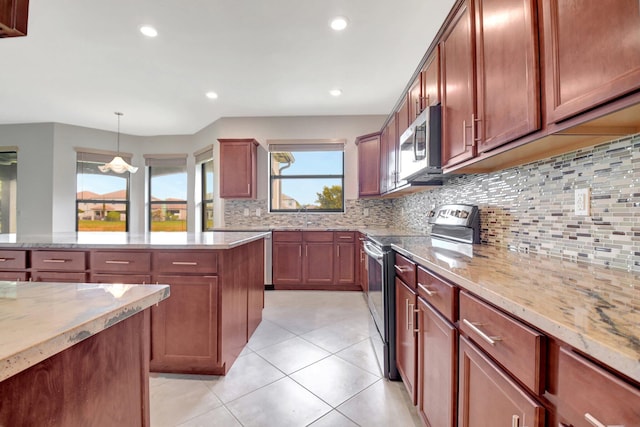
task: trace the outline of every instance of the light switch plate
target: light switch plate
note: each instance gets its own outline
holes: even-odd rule
[[[591,206],[590,197],[590,188],[584,188],[580,189],[575,189],[575,215],[590,216],[590,204]]]

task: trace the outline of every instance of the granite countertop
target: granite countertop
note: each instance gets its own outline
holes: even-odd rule
[[[96,334],[168,297],[169,293],[169,285],[141,285],[101,284],[85,283],[81,284],[34,282],[0,282],[0,374],[0,382],[72,346],[82,340]]]
[[[472,251],[465,254],[458,252],[447,242],[427,237],[400,237],[382,236],[377,239],[441,276],[525,321],[542,331],[565,342],[635,380],[640,383],[640,277],[638,273],[615,270],[580,262],[564,261],[558,258],[542,255],[522,253],[488,245],[473,245]]]
[[[269,237],[271,233],[267,230],[260,231],[220,231],[195,233],[181,232],[156,232],[141,234],[134,234],[123,232],[90,232],[54,233],[43,235],[26,235],[4,234],[0,235],[0,246],[7,248],[58,248],[62,249],[77,248],[121,248],[125,246],[129,249],[145,249],[149,248],[158,249],[228,249],[248,243],[255,240]]]

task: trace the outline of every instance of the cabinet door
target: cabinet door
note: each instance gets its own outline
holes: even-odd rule
[[[415,406],[416,398],[417,371],[416,367],[417,359],[417,339],[415,331],[417,327],[415,324],[415,310],[417,299],[416,293],[397,278],[395,279],[396,297],[396,362],[398,371]]]
[[[336,265],[335,282],[338,284],[356,284],[356,247],[355,242],[342,242],[338,241],[336,244]]]
[[[380,149],[380,135],[376,135],[358,142],[358,171],[359,197],[376,196],[380,194],[380,168],[381,164]]]
[[[422,104],[422,109],[440,103],[440,47],[438,44],[431,56],[427,61],[421,73],[422,95],[421,106]]]
[[[409,124],[413,122],[424,108],[424,105],[422,101],[422,88],[421,75],[419,74],[410,87],[408,93],[408,120]]]
[[[220,198],[247,198],[254,199],[256,196],[257,173],[256,169],[257,165],[257,147],[258,143],[253,139],[220,139]]]
[[[152,371],[204,372],[218,366],[218,322],[218,278],[214,276],[185,276],[157,275],[153,280],[159,283],[171,285],[171,296],[152,308],[151,335],[151,360],[150,367]]]
[[[442,100],[442,166],[450,166],[471,158],[475,156],[474,132],[475,106],[474,48],[473,41],[473,10],[470,6],[470,0],[463,2],[455,17],[446,31],[440,45],[441,54]]]
[[[572,116],[617,97],[640,88],[640,37],[637,32],[640,27],[640,3],[636,0],[602,0],[585,2],[581,0],[550,0],[542,2],[543,11],[546,99],[547,123],[553,123]]]
[[[298,242],[276,242],[274,241],[272,245],[272,279],[274,285],[298,285],[303,283],[302,266],[302,243]]]
[[[364,241],[363,235],[360,234],[359,247],[359,271],[360,285],[364,293],[367,294],[368,292],[368,272],[367,255],[364,249]]]
[[[29,0],[4,0],[0,2],[0,37],[8,37],[25,36],[27,32],[28,16]]]
[[[389,127],[388,125],[383,128],[381,133],[380,146],[380,193],[383,194],[389,191],[390,185],[389,178],[390,174],[389,167],[389,151],[388,147],[389,143]]]
[[[421,298],[418,298],[418,382],[417,386],[418,398],[418,412],[427,425],[433,427],[454,427],[456,423],[457,361],[457,346],[458,338],[457,329]]]
[[[476,10],[475,32],[477,79],[477,108],[479,121],[475,123],[478,141],[478,152],[486,151],[539,129],[540,125],[539,72],[535,4],[534,0],[475,0]]]
[[[303,278],[305,284],[309,284],[330,285],[334,283],[334,244],[332,240],[331,242],[305,242],[303,252]]]
[[[386,178],[383,178],[383,187],[386,191],[390,191],[396,188],[398,174],[397,173],[397,157],[398,145],[397,114],[393,114],[385,129],[387,133],[386,138],[386,145],[385,149],[386,157]]]
[[[544,427],[545,418],[544,407],[529,395],[506,374],[466,338],[460,337],[460,343],[459,362],[460,366],[459,385],[459,427],[509,426]]]

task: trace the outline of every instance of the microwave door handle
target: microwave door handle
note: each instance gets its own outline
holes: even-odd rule
[[[413,134],[413,149],[414,161],[417,162],[419,161],[417,151],[417,140],[418,128],[416,125],[416,128]]]

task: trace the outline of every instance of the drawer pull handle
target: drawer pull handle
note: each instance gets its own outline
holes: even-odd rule
[[[350,236],[339,236],[339,239],[352,239],[352,237]]]
[[[9,261],[15,259],[13,258],[0,258],[0,262],[4,262]]]
[[[116,260],[106,260],[105,263],[108,264],[123,264],[127,265],[130,264],[130,261]]]
[[[404,266],[394,265],[394,268],[400,272],[402,273],[405,272],[411,272],[412,270],[412,268],[407,266]]]
[[[484,340],[488,343],[493,346],[495,345],[497,341],[502,341],[501,337],[495,337],[497,336],[492,337],[488,335],[477,326],[482,326],[482,323],[477,323],[471,322],[465,318],[462,322],[469,327]]]
[[[422,288],[428,296],[432,297],[436,295],[437,293],[437,291],[433,291],[427,288],[426,285],[422,284],[423,283],[418,283],[418,285],[422,287]]]
[[[599,421],[599,420],[589,413],[585,413],[584,417],[587,422],[588,422],[595,427],[624,427],[624,425],[607,425]]]
[[[195,266],[199,264],[196,262],[177,261],[173,261],[172,264],[175,265],[191,266]]]
[[[68,261],[65,259],[44,259],[43,262],[46,263],[64,263]]]

